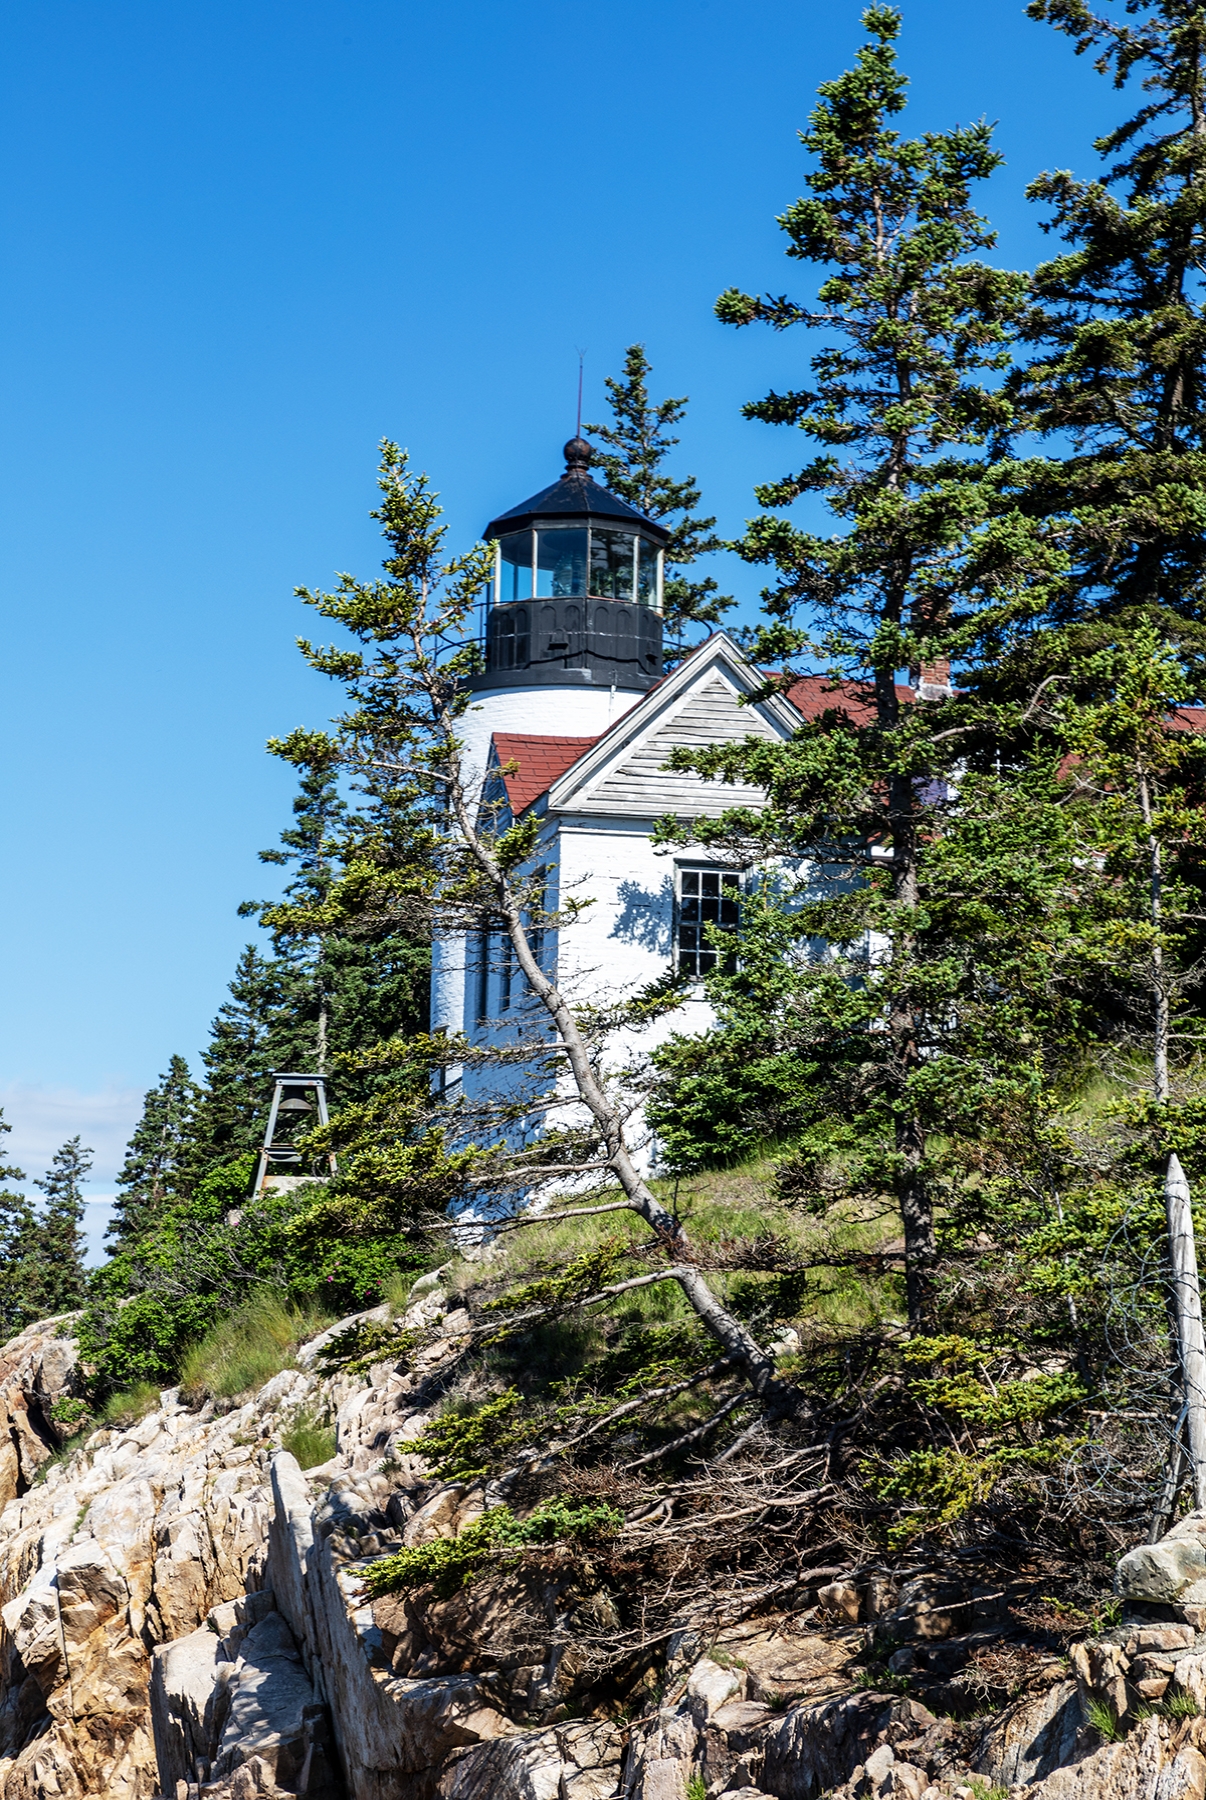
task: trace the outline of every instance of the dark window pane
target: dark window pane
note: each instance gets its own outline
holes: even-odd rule
[[[739,916],[740,876],[722,870],[680,869],[679,874],[679,895],[676,940],[677,960],[680,971],[690,976],[700,976],[716,968],[721,955],[707,940],[707,927],[712,926],[725,930],[735,930]]]
[[[537,598],[569,598],[585,594],[585,581],[587,546],[587,532],[585,528],[561,528],[537,531]]]
[[[532,533],[527,531],[508,534],[500,538],[501,570],[499,599],[500,603],[531,598]]]
[[[638,589],[637,598],[642,605],[653,607],[657,606],[657,547],[647,540],[641,537],[638,541]]]
[[[590,536],[590,593],[597,597],[628,600],[633,599],[634,536],[630,533],[592,526]]]

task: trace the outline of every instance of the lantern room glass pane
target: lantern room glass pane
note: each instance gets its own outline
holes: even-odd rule
[[[537,535],[537,598],[570,598],[583,596],[585,592],[587,545],[587,531],[585,527],[538,530]]]
[[[633,599],[634,551],[634,537],[631,533],[592,526],[590,560],[590,593],[597,597],[628,600]]]
[[[653,607],[658,606],[658,549],[653,543],[641,537],[638,541],[638,600],[641,605]]]
[[[531,598],[532,558],[532,531],[505,534],[500,540],[501,562],[498,602],[504,603]]]

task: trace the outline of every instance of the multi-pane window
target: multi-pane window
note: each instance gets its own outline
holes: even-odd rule
[[[721,954],[708,939],[705,927],[712,926],[731,931],[737,928],[741,878],[735,872],[718,868],[680,867],[678,871],[678,895],[676,930],[676,957],[679,970],[691,976],[701,976],[714,968]]]
[[[627,601],[656,609],[662,605],[662,552],[654,542],[630,531],[593,524],[576,526],[541,526],[503,535],[499,541],[495,581],[495,600],[502,605],[535,598],[567,599],[591,597]]]

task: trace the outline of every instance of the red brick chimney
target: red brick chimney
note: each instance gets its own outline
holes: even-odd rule
[[[910,671],[912,684],[919,700],[934,700],[947,697],[952,693],[950,663],[949,659],[938,659],[933,662],[921,665],[920,669]]]

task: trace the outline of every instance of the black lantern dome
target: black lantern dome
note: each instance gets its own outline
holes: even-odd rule
[[[582,682],[644,691],[662,675],[662,555],[671,533],[590,478],[591,445],[577,436],[565,445],[566,470],[560,480],[491,521],[483,535],[498,545],[486,634],[486,672],[472,681],[477,689],[537,684],[575,685]]]

